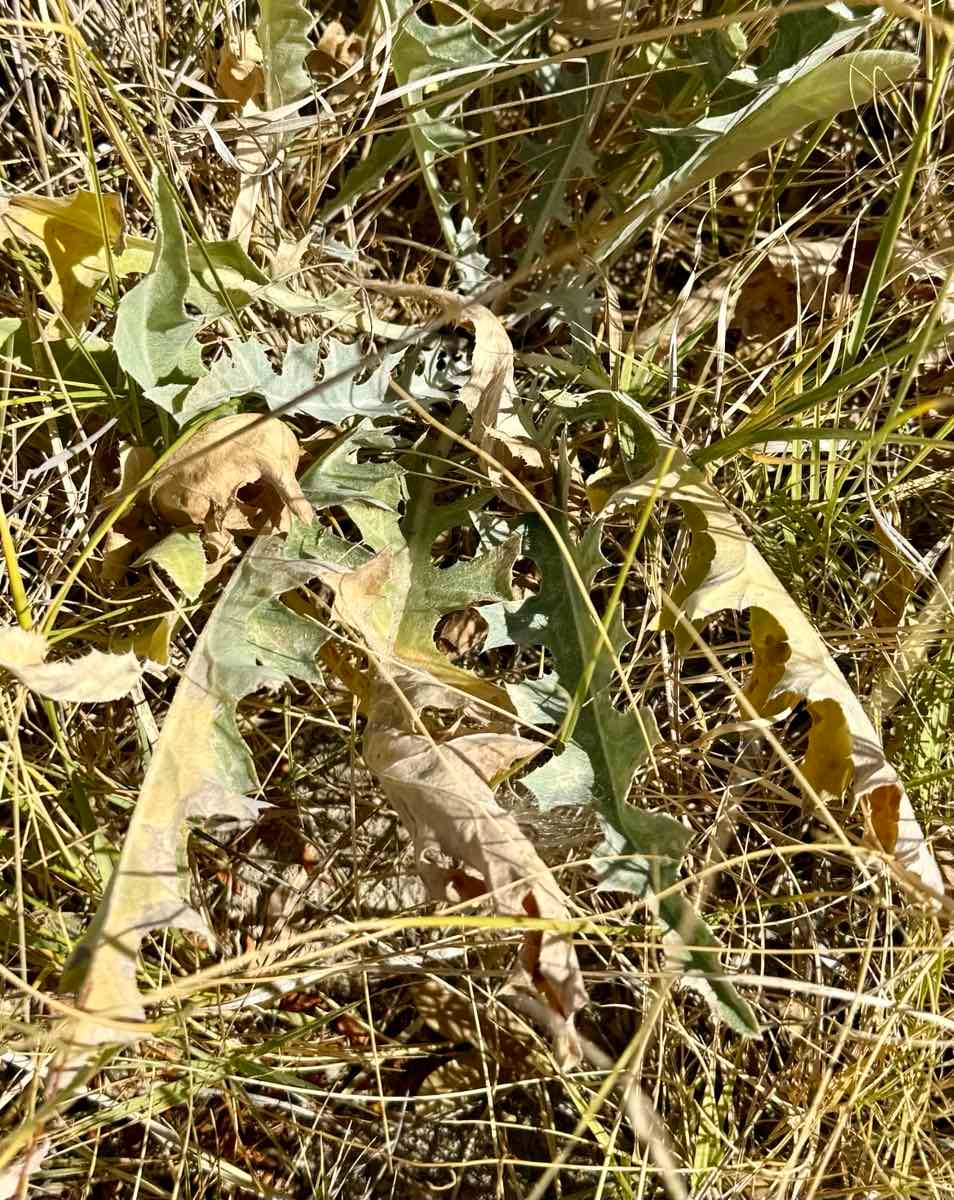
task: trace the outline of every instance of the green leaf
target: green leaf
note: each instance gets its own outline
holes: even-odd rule
[[[817,66],[803,74],[792,76],[762,90],[749,104],[727,115],[698,122],[693,131],[703,142],[675,171],[665,177],[622,218],[612,223],[609,234],[595,253],[601,262],[620,252],[638,231],[697,187],[720,173],[730,171],[777,143],[786,140],[808,124],[830,120],[846,109],[869,102],[880,87],[905,81],[919,68],[918,56],[900,51],[867,50],[852,52]]]
[[[635,773],[658,735],[649,710],[621,711],[614,706],[614,665],[557,543],[545,525],[534,517],[526,520],[523,554],[535,561],[543,577],[539,593],[516,604],[503,604],[482,610],[490,628],[484,650],[509,642],[547,646],[552,654],[556,678],[550,682],[573,693],[591,669],[590,683],[570,741],[563,751],[521,781],[532,791],[543,809],[565,804],[593,806],[599,814],[607,841],[600,854],[612,856],[609,865],[597,864],[605,886],[649,897],[675,884],[690,832],[668,815],[642,811],[628,803]],[[676,947],[682,969],[703,981],[719,1015],[740,1032],[757,1035],[759,1026],[750,1007],[723,978],[715,939],[682,895],[675,894],[654,905],[668,945]],[[564,531],[564,540],[586,588],[591,590],[599,573],[609,565],[599,548],[603,528],[597,522],[576,542]],[[619,611],[607,631],[614,649],[619,651],[628,639]]]
[[[303,492],[316,508],[341,504],[357,525],[366,544],[374,551],[401,546],[405,543],[399,527],[400,517],[399,508],[406,495],[403,470],[393,462],[358,461],[358,454],[363,449],[392,448],[391,440],[375,433],[368,422],[361,422],[305,473],[300,481]]]
[[[567,227],[572,219],[564,198],[571,178],[592,176],[594,169],[594,158],[589,146],[590,86],[591,72],[599,75],[605,56],[600,56],[592,66],[588,59],[582,71],[566,65],[548,81],[548,89],[555,94],[560,123],[552,140],[526,139],[520,146],[521,159],[536,173],[538,191],[526,201],[522,209],[528,232],[528,241],[523,256],[524,263],[534,258],[540,249],[549,221],[554,220]]]
[[[486,81],[486,73],[475,68],[491,69],[503,65],[525,37],[541,26],[546,17],[537,16],[495,32],[493,39],[485,41],[476,36],[477,23],[470,19],[452,24],[431,25],[417,16],[413,0],[386,0],[395,32],[390,63],[399,84],[404,85],[421,80],[422,90],[410,91],[403,98],[412,142],[446,245],[456,261],[464,287],[471,291],[486,280],[478,238],[471,222],[456,223],[451,213],[458,198],[443,188],[436,169],[439,161],[471,138],[460,123],[461,97],[441,106],[439,94],[426,109],[422,103],[425,82],[430,76],[453,69],[473,68],[473,86]],[[454,87],[460,87],[460,78],[453,79]]]
[[[225,344],[225,353],[213,365],[208,373],[189,390],[175,416],[181,425],[202,412],[213,410],[232,400],[254,395],[261,397],[271,411],[287,415],[304,414],[332,424],[340,424],[357,415],[378,415],[392,411],[401,401],[387,401],[385,397],[390,380],[390,368],[402,356],[403,350],[385,356],[365,381],[355,382],[366,356],[359,344],[346,344],[330,338],[326,341],[315,339],[302,343],[290,340],[278,372],[273,368],[261,344],[250,338],[246,341],[233,340]],[[318,373],[327,382],[317,386]]]
[[[204,374],[200,346],[195,336],[197,322],[186,313],[185,302],[191,276],[185,238],[171,187],[163,176],[158,175],[155,184],[157,235],[154,259],[150,273],[122,297],[117,312],[114,347],[121,365],[160,406],[172,412],[178,395],[194,380]]]
[[[368,192],[377,189],[382,182],[388,170],[413,150],[412,138],[405,130],[397,133],[376,136],[367,156],[359,162],[344,169],[338,193],[321,209],[321,220],[327,222],[344,208]]]
[[[362,309],[350,289],[338,289],[325,297],[317,297],[294,290],[274,280],[253,262],[241,245],[235,240],[202,241],[188,246],[188,259],[191,275],[184,299],[186,304],[195,308],[206,318],[220,317],[240,309],[253,302],[264,302],[292,316],[320,313],[328,319],[337,322],[352,320]],[[124,251],[114,259],[117,276],[148,272],[155,259],[156,242],[148,238],[128,237]]]
[[[142,1021],[145,1013],[136,983],[137,952],[145,934],[169,925],[208,933],[203,920],[190,904],[184,848],[190,822],[214,816],[247,819],[256,816],[258,785],[252,759],[235,722],[239,700],[260,689],[281,687],[292,675],[316,683],[321,679],[314,657],[327,636],[322,626],[289,610],[276,597],[305,583],[316,574],[316,563],[295,556],[302,543],[268,535],[257,540],[234,572],[196,644],[164,722],[114,872],[90,928],[76,949],[64,977],[64,987],[78,991],[78,1005],[84,1012],[61,1036],[68,1048],[58,1074],[62,1085],[101,1043],[129,1040],[130,1032],[117,1030],[110,1020]]]
[[[204,588],[207,563],[201,540],[197,533],[174,531],[147,550],[133,565],[137,567],[151,561],[162,569],[188,600],[195,600]]]
[[[260,17],[257,28],[258,40],[262,50],[265,85],[264,100],[266,109],[271,111],[299,100],[311,91],[311,80],[305,66],[305,61],[312,47],[309,35],[314,24],[314,18],[299,0],[260,0]]]
[[[329,339],[324,343],[325,357],[317,361],[321,368],[321,386],[313,395],[300,399],[283,410],[286,415],[304,414],[332,424],[340,424],[353,417],[379,415],[395,411],[402,401],[396,396],[391,400],[386,399],[392,369],[402,357],[404,350],[384,354],[366,379],[359,382],[356,376],[361,373],[367,356],[359,342],[349,343]],[[306,358],[311,352],[310,347],[319,343],[311,343],[296,350],[296,368],[299,380],[304,379]],[[279,406],[266,394],[266,401],[272,409]],[[313,373],[308,388],[314,388]],[[291,395],[299,396],[300,389]],[[288,351],[292,355],[293,342]]]

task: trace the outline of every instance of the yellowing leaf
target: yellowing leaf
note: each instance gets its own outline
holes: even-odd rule
[[[49,663],[45,661],[48,649],[47,638],[36,632],[12,627],[0,629],[0,667],[11,673],[30,690],[53,700],[78,703],[91,703],[115,700],[127,694],[140,679],[143,670],[132,652],[121,655],[92,650],[79,659]]]
[[[469,898],[486,892],[499,913],[566,920],[569,914],[566,900],[552,875],[512,817],[496,801],[490,782],[501,770],[537,752],[540,745],[506,732],[495,735],[469,734],[435,742],[417,717],[424,707],[460,708],[462,698],[446,686],[446,671],[439,677],[422,666],[423,631],[433,629],[430,615],[420,623],[419,638],[412,635],[420,617],[418,592],[410,587],[414,569],[410,554],[384,550],[362,567],[350,572],[324,572],[322,578],[336,589],[334,616],[367,643],[373,660],[363,758],[413,835],[419,872],[435,898]],[[520,961],[528,979],[543,994],[559,1022],[562,1052],[568,1064],[579,1057],[573,1018],[587,997],[572,942],[559,930],[545,930],[526,935]],[[457,860],[472,872],[454,870]],[[472,599],[485,598],[474,585]]]
[[[194,525],[211,532],[254,529],[261,521],[257,512],[273,502],[266,514],[277,528],[288,529],[292,515],[307,523],[313,513],[295,478],[301,452],[294,434],[280,420],[242,413],[211,422],[169,457],[162,471],[156,475],[149,488],[149,500],[156,512],[174,525]],[[239,489],[258,482],[269,486],[272,494],[256,506],[238,499]]]
[[[141,565],[146,562],[153,562],[163,570],[188,599],[195,600],[201,592],[206,580],[206,559],[199,536],[193,533],[173,532],[151,547],[141,556],[136,565]]]
[[[803,699],[813,720],[802,769],[809,783],[822,797],[839,797],[850,784],[881,847],[894,855],[901,866],[935,892],[944,892],[942,878],[899,777],[887,760],[878,734],[821,639],[703,473],[659,435],[669,465],[659,478],[654,472],[614,493],[605,512],[643,504],[651,496],[680,505],[692,532],[692,549],[680,593],[675,597],[689,621],[701,626],[718,611],[749,612],[754,662],[745,692],[757,711],[773,717]]]
[[[70,197],[54,198],[35,196],[0,197],[0,241],[38,248],[49,261],[50,277],[42,286],[55,314],[54,326],[62,333],[80,330],[89,318],[96,292],[109,271],[109,252],[118,253],[123,247],[123,210],[119,195],[105,193],[102,197],[104,228],[96,194],[79,190]]]
[[[291,673],[318,682],[314,658],[326,635],[316,623],[294,613],[274,597],[300,585],[315,573],[315,563],[304,560],[279,537],[259,538],[232,576],[195,646],[163,725],[110,884],[87,934],[78,946],[64,976],[64,986],[76,991],[78,1007],[85,1013],[60,1033],[67,1050],[55,1067],[53,1088],[65,1086],[95,1048],[105,1043],[127,1041],[137,1033],[127,1023],[143,1021],[144,1011],[136,980],[138,949],[145,934],[168,925],[209,934],[203,921],[190,903],[187,872],[179,870],[189,822],[212,816],[246,819],[256,815],[258,786],[252,761],[236,725],[236,702],[257,689],[282,685]]]

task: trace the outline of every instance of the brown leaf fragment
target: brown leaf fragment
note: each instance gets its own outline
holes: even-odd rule
[[[551,873],[515,821],[497,802],[492,786],[504,771],[537,753],[541,745],[504,730],[471,732],[438,740],[430,734],[419,716],[425,708],[461,710],[483,682],[463,671],[454,672],[433,647],[432,634],[438,612],[410,590],[413,566],[408,548],[401,551],[385,550],[354,571],[322,571],[322,579],[336,592],[332,616],[355,633],[368,649],[371,665],[364,744],[364,760],[411,833],[420,875],[434,898],[458,900],[486,894],[496,912],[514,916],[538,916],[562,924],[570,917],[566,900]],[[521,958],[526,977],[547,999],[558,1018],[566,1062],[574,1061],[578,1048],[573,1018],[587,997],[571,939],[558,929],[537,931],[525,936]]]
[[[460,400],[471,416],[473,441],[531,489],[546,477],[541,451],[528,438],[518,416],[519,398],[515,382],[513,345],[503,324],[491,310],[482,305],[470,304],[462,310],[459,320],[474,329],[475,341],[470,378],[461,389]],[[501,483],[499,475],[491,469],[502,498],[518,510],[526,507],[526,500],[511,487]]]
[[[420,1088],[420,1094],[438,1097],[444,1093],[480,1087],[485,1083],[485,1063],[488,1056],[492,1060],[494,1077],[514,1080],[534,1050],[527,1043],[526,1031],[520,1031],[518,1021],[509,1010],[500,1005],[493,1005],[492,1014],[483,1007],[478,1012],[469,996],[440,980],[426,977],[411,987],[410,994],[419,1015],[431,1030],[459,1048],[452,1058],[428,1073]]]
[[[335,64],[338,70],[351,68],[360,58],[364,48],[364,38],[358,33],[348,33],[340,21],[334,19],[325,28],[318,42],[317,51],[325,57],[321,61],[323,66],[327,60]],[[309,67],[312,59],[309,55]]]
[[[142,667],[132,652],[120,655],[91,650],[79,659],[49,663],[45,661],[48,649],[47,640],[42,634],[13,627],[0,629],[0,667],[12,674],[30,690],[53,700],[77,703],[92,703],[116,700],[128,694],[142,676]]]
[[[262,95],[265,85],[262,51],[254,31],[244,29],[237,37],[229,38],[220,53],[216,76],[216,81],[220,94],[240,106],[252,99]]]
[[[292,516],[309,523],[313,513],[295,478],[301,451],[292,430],[277,419],[250,414],[241,414],[212,421],[173,454],[149,486],[149,500],[155,512],[173,525],[194,525],[214,535],[229,531],[256,531],[266,524],[287,532]],[[256,484],[265,485],[252,501],[239,496],[240,491]]]

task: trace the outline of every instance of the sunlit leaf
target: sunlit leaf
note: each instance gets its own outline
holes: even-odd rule
[[[771,718],[805,700],[812,724],[802,770],[813,790],[826,799],[838,799],[850,785],[862,805],[877,841],[904,869],[934,891],[943,892],[943,881],[900,779],[886,758],[877,732],[817,632],[773,572],[705,475],[659,435],[670,463],[661,473],[655,471],[615,493],[604,510],[607,514],[646,503],[650,496],[680,505],[693,536],[691,556],[684,573],[684,585],[674,598],[689,621],[700,627],[714,614],[724,610],[748,612],[754,660],[746,694],[757,712]],[[673,615],[667,612],[663,623],[679,626]]]
[[[93,649],[78,659],[47,662],[48,642],[42,634],[14,627],[0,628],[0,668],[13,675],[30,690],[53,700],[78,703],[91,703],[115,700],[127,695],[141,678],[142,668],[134,653],[110,654]]]
[[[109,254],[115,255],[122,249],[124,221],[122,204],[118,195],[105,194],[101,197],[102,209],[95,193],[79,191],[69,197],[53,198],[38,196],[0,197],[0,241],[40,249],[49,262],[49,279],[44,282],[43,289],[56,315],[54,325],[60,333],[79,332],[89,318],[97,291],[109,272]]]
[[[148,549],[134,565],[152,562],[162,569],[188,600],[194,600],[199,596],[205,583],[206,569],[206,559],[199,535],[192,533],[173,532]]]
[[[315,563],[290,554],[288,543],[277,537],[260,538],[233,574],[195,646],[162,727],[110,883],[86,935],[75,949],[63,986],[75,991],[83,1017],[68,1023],[60,1035],[66,1049],[54,1072],[55,1085],[65,1086],[98,1045],[135,1039],[135,1028],[117,1026],[114,1022],[141,1022],[145,1016],[136,978],[139,944],[150,931],[168,926],[209,934],[203,920],[192,906],[182,856],[190,822],[212,818],[253,819],[260,807],[255,769],[236,722],[236,706],[243,697],[263,688],[273,689],[285,684],[291,675],[318,683],[320,677],[314,657],[327,636],[320,625],[291,611],[275,597],[304,583],[315,574]]]
[[[260,16],[257,29],[265,78],[264,103],[266,109],[273,110],[300,99],[311,91],[311,79],[304,65],[312,46],[309,35],[314,23],[314,18],[299,0],[260,0]]]
[[[137,381],[151,399],[170,412],[174,412],[179,397],[189,384],[204,374],[200,344],[196,339],[197,321],[186,312],[185,303],[191,277],[185,237],[171,187],[163,176],[157,175],[155,187],[157,237],[155,257],[149,274],[124,295],[119,305],[113,344],[122,368]]]

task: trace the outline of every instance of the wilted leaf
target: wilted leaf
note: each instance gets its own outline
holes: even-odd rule
[[[151,547],[143,554],[135,565],[152,562],[159,566],[186,597],[192,601],[199,596],[205,583],[207,566],[205,554],[199,536],[193,533],[173,532]]]
[[[67,198],[52,198],[37,196],[0,197],[0,240],[38,247],[50,262],[50,279],[44,283],[44,291],[56,314],[54,325],[61,335],[81,330],[90,315],[96,293],[109,271],[109,253],[117,254],[122,248],[124,221],[122,204],[117,194],[102,195],[102,217],[95,193],[79,191]]]
[[[496,803],[490,781],[504,768],[537,752],[540,746],[504,730],[434,741],[418,717],[425,707],[460,709],[473,697],[486,698],[505,711],[509,705],[505,692],[448,663],[434,646],[434,630],[442,614],[511,595],[511,571],[519,548],[516,539],[444,570],[432,566],[430,552],[435,535],[449,520],[443,512],[416,505],[412,496],[406,543],[394,523],[384,549],[355,571],[324,571],[321,578],[335,590],[334,615],[368,646],[372,674],[364,739],[364,759],[414,835],[419,871],[433,893],[444,898],[455,885],[470,896],[486,891],[499,912],[565,919],[568,914],[563,894],[511,816]],[[586,998],[572,945],[563,935],[548,931],[525,938],[522,964],[560,1018],[567,1040],[574,1045],[573,1016]],[[348,512],[361,524],[361,507],[372,516],[378,511],[359,501],[348,505]],[[459,859],[476,874],[461,877],[448,860]]]
[[[515,474],[533,482],[542,477],[543,460],[539,449],[530,439],[519,417],[520,402],[515,382],[513,345],[501,320],[486,305],[468,304],[458,310],[460,299],[453,294],[435,289],[430,294],[436,302],[455,315],[455,321],[472,327],[475,337],[470,374],[460,388],[459,399],[471,417],[471,439]],[[515,507],[524,507],[524,500],[504,484],[499,489]]]
[[[149,274],[122,297],[117,312],[114,348],[122,366],[140,385],[150,399],[169,412],[174,412],[181,393],[204,373],[200,345],[195,337],[197,321],[186,313],[185,300],[192,279],[185,238],[171,188],[163,176],[158,174],[155,185],[157,236],[155,257]]]
[[[174,525],[195,525],[210,532],[253,529],[260,520],[255,511],[265,509],[276,528],[288,528],[292,515],[308,522],[312,511],[295,478],[301,450],[293,433],[277,419],[242,413],[211,422],[171,455],[149,486],[149,500],[156,512]],[[257,506],[238,497],[240,489],[256,483],[267,484],[273,497],[264,496]]]
[[[136,1033],[113,1022],[142,1022],[145,1013],[135,979],[140,942],[151,930],[169,926],[210,934],[189,900],[188,872],[183,869],[183,851],[189,823],[213,817],[254,818],[260,806],[254,765],[236,724],[236,704],[258,689],[280,687],[292,675],[317,683],[320,678],[314,659],[326,636],[318,624],[292,612],[275,597],[306,582],[315,572],[315,563],[297,557],[297,549],[276,536],[259,538],[233,574],[195,646],[166,717],[108,888],[90,927],[68,965],[62,986],[77,992],[77,1005],[85,1013],[59,1034],[67,1048],[54,1070],[54,1088],[65,1086],[98,1045],[134,1039]]]
[[[14,627],[0,628],[0,667],[12,674],[30,690],[53,700],[78,703],[93,703],[115,700],[127,694],[141,678],[142,668],[132,652],[120,655],[90,650],[82,658],[47,663],[48,643],[43,634]]]
[[[786,591],[702,471],[694,467],[679,450],[669,446],[670,464],[660,479],[654,472],[614,494],[604,514],[645,503],[650,495],[679,504],[693,533],[691,557],[685,571],[685,586],[675,598],[688,620],[699,626],[722,610],[748,611],[754,660],[746,694],[758,712],[771,718],[803,699],[813,720],[802,770],[811,786],[823,797],[838,798],[851,784],[883,849],[895,856],[900,865],[934,891],[944,891],[941,876],[899,777],[885,757],[880,738],[816,631]]]

